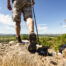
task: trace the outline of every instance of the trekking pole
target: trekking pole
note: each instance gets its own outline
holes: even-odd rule
[[[34,5],[32,8],[33,10],[33,15],[35,24],[37,36],[38,43],[40,44],[39,37],[37,25],[35,13],[34,9]]]

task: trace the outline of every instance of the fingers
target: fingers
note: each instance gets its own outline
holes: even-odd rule
[[[36,2],[32,2],[32,5],[36,4],[34,3]]]
[[[7,8],[10,10],[12,10],[12,8],[10,7]]]
[[[12,10],[11,5],[9,3],[8,6],[7,6],[9,10]]]

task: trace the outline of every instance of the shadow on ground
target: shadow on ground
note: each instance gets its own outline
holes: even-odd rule
[[[42,46],[41,48],[38,48],[36,52],[40,55],[45,56],[51,56],[53,55],[48,52],[49,47]]]

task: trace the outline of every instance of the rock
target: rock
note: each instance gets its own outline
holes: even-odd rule
[[[2,48],[2,43],[0,43],[0,48]]]
[[[21,41],[25,44],[29,44],[29,41],[27,40],[23,40]]]
[[[25,42],[26,41],[22,41],[26,43],[27,44],[22,44],[11,41],[12,42],[10,42],[7,44],[3,44],[2,48],[0,50],[0,66],[66,66],[66,57],[65,59],[66,55],[65,57],[66,53],[66,50],[63,50],[63,54],[62,54],[58,52],[59,53],[56,52],[52,49],[48,49],[48,52],[54,54],[52,56],[46,55],[40,55],[39,52],[37,52],[33,54],[28,51],[28,47],[29,45],[27,41]],[[37,51],[39,51],[43,54],[45,54],[43,53],[47,51],[44,51],[48,48],[42,47],[42,45],[37,45],[37,47],[39,50]],[[64,58],[63,56],[64,54]]]
[[[10,41],[9,44],[14,44],[16,42],[14,41]]]
[[[51,53],[56,52],[52,49],[48,49],[48,52]]]
[[[42,47],[43,46],[38,44],[36,45],[37,49]]]
[[[13,47],[13,50],[8,52],[3,58],[3,65],[7,66],[8,63],[8,66],[12,66],[13,63],[15,65],[13,66],[18,66],[16,65],[23,66],[28,66],[26,65],[31,66],[42,66],[41,63],[42,65],[40,58],[39,60],[40,56],[37,55],[39,54],[35,54],[35,55],[29,53],[28,50],[24,49],[26,48],[22,46],[23,47],[17,46],[19,47]],[[18,61],[17,62],[17,60],[18,60]],[[37,62],[37,60],[38,60],[38,61]]]
[[[16,45],[18,43],[15,41],[11,41],[7,44],[9,44],[9,46]]]
[[[63,59],[60,59],[56,61],[58,62],[57,66],[64,66],[64,64]]]
[[[63,59],[63,65],[66,66],[66,59]]]
[[[0,66],[2,65],[2,56],[0,56]]]
[[[52,49],[48,49],[48,53],[53,55],[54,57],[56,54],[56,52]]]
[[[66,59],[66,48],[62,51],[63,57],[65,57]]]
[[[59,48],[59,50],[62,54],[62,51],[66,48],[66,44],[62,44]]]
[[[56,54],[59,56],[63,55],[59,52],[59,53]]]

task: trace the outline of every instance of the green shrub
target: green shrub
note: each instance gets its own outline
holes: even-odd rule
[[[39,36],[39,40],[41,45],[46,46],[48,46],[56,50],[58,50],[60,45],[65,44],[66,44],[66,34],[63,34],[59,36]],[[16,40],[15,36],[0,36],[0,42],[4,42],[15,41]],[[29,35],[21,35],[21,39],[24,40],[29,40]],[[37,39],[37,43],[38,45],[38,41]]]

